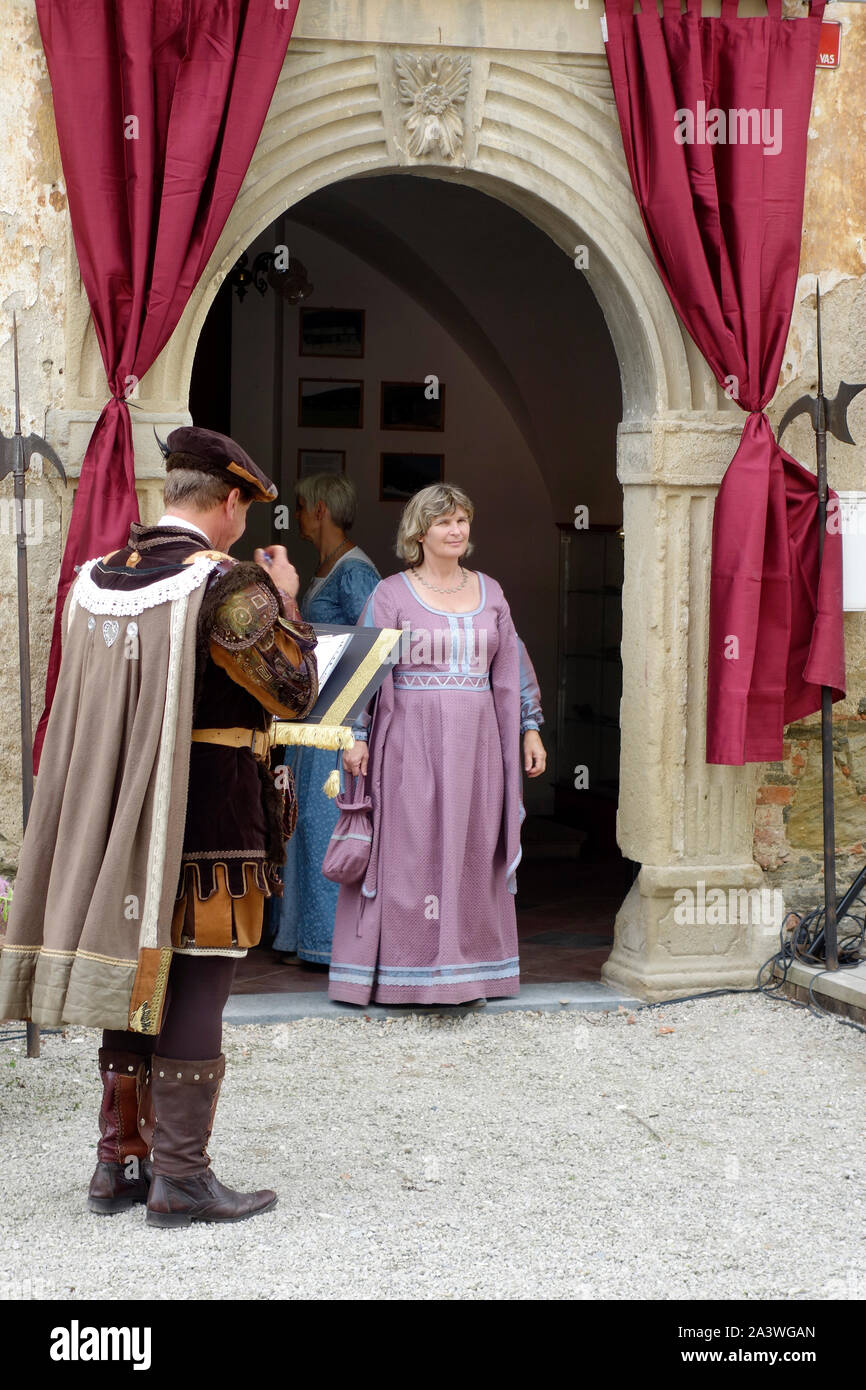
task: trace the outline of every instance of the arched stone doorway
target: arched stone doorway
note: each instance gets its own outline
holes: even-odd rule
[[[299,469],[325,460],[351,478],[359,502],[352,537],[385,576],[399,567],[393,549],[401,505],[385,495],[383,461],[428,452],[441,463],[445,479],[464,488],[475,503],[472,564],[501,582],[518,631],[526,643],[543,691],[547,771],[522,785],[526,814],[517,903],[521,988],[595,979],[612,946],[614,916],[639,866],[623,860],[616,842],[621,675],[622,489],[616,477],[616,433],[622,414],[619,366],[603,316],[581,272],[534,223],[501,201],[463,183],[401,173],[345,181],[315,192],[280,216],[248,247],[249,262],[283,244],[304,267],[310,289],[302,305],[289,304],[271,289],[237,295],[230,276],[220,288],[199,339],[189,396],[193,419],[235,435],[279,485],[281,501],[291,501]],[[284,509],[254,508],[239,553],[250,555],[255,544],[284,543],[300,573],[302,593],[314,575],[315,553]],[[436,431],[383,425],[386,383],[426,380],[431,373],[440,397]],[[303,424],[299,403],[302,383],[323,379],[358,382],[358,421]],[[310,317],[338,305],[363,317],[353,356],[311,355],[303,331]],[[287,970],[267,952],[242,968],[289,990],[322,985],[316,970]],[[575,529],[576,498],[583,504],[588,529]],[[577,767],[587,770],[577,790]]]
[[[653,264],[627,176],[606,69],[592,54],[556,64],[535,53],[419,49],[407,54],[387,44],[294,40],[248,175],[213,256],[169,344],[143,382],[133,422],[142,506],[150,516],[161,476],[150,424],[163,430],[188,419],[188,391],[198,335],[221,281],[244,249],[279,215],[314,191],[349,178],[399,171],[469,184],[508,204],[535,223],[569,256],[586,247],[585,275],[604,315],[619,360],[623,405],[617,445],[617,475],[624,490],[625,568],[623,610],[620,798],[616,830],[622,853],[643,866],[617,917],[615,947],[603,975],[652,999],[727,984],[745,986],[771,950],[776,928],[753,919],[750,905],[737,921],[716,925],[681,925],[674,919],[676,889],[757,889],[763,877],[751,854],[757,768],[709,767],[703,759],[710,544],[713,497],[739,437],[741,421],[676,318]],[[92,333],[71,315],[71,362],[78,360],[81,409],[67,418],[72,457],[80,457],[89,427],[102,405],[101,374]],[[450,127],[419,150],[412,85],[442,79],[445,62],[454,81]]]

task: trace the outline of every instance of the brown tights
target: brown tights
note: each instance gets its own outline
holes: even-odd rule
[[[220,1054],[222,1041],[222,1014],[231,989],[238,958],[221,956],[189,956],[174,954],[170,968],[161,1031],[157,1036],[121,1030],[104,1030],[102,1045],[104,1049],[126,1051],[146,1056],[155,1053],[160,1056],[189,1061],[214,1058]]]

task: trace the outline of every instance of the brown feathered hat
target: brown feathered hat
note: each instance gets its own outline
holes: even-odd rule
[[[163,442],[153,430],[165,461],[166,472],[179,467],[213,474],[240,488],[241,492],[256,501],[273,502],[278,494],[278,489],[238,444],[228,436],[212,430],[194,426],[174,429]]]

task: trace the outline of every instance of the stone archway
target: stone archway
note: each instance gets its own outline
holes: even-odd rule
[[[570,257],[578,245],[587,247],[586,276],[604,314],[619,360],[624,408],[617,443],[617,473],[624,490],[625,572],[622,656],[621,773],[617,836],[621,851],[643,866],[617,917],[614,949],[603,976],[650,998],[753,982],[757,965],[771,953],[775,927],[755,921],[750,900],[736,922],[720,925],[679,925],[674,914],[676,889],[758,889],[764,878],[751,853],[757,769],[708,766],[704,760],[705,685],[712,500],[740,433],[741,415],[723,394],[672,309],[653,263],[629,182],[604,60],[588,54],[554,62],[537,53],[443,49],[395,50],[391,44],[293,40],[251,167],[217,247],[169,344],[143,382],[133,422],[142,500],[159,488],[160,469],[150,427],[186,422],[189,383],[198,336],[218,287],[242,251],[280,214],[309,194],[345,179],[392,171],[464,182],[505,202],[533,221]],[[67,359],[78,362],[82,410],[67,425],[83,434],[102,403],[85,408],[100,376],[93,335],[81,329]],[[423,93],[433,85],[441,93],[426,124]]]

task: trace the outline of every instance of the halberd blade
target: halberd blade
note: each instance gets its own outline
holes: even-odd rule
[[[45,461],[51,463],[57,471],[65,485],[67,480],[64,468],[58,456],[50,444],[40,436],[32,434],[23,440],[25,460],[25,470],[29,465],[30,459],[34,453]]]
[[[0,432],[0,480],[4,479],[14,468],[15,454],[15,436],[8,438]]]
[[[847,407],[857,394],[866,388],[866,384],[859,384],[853,385],[841,381],[835,397],[827,402],[827,428],[834,436],[843,442],[854,444],[855,442],[849,431],[847,420]]]
[[[789,407],[782,418],[776,437],[779,442],[786,427],[791,421],[803,413],[809,414],[814,430],[818,429],[818,404],[816,398],[807,395],[799,398]]]

